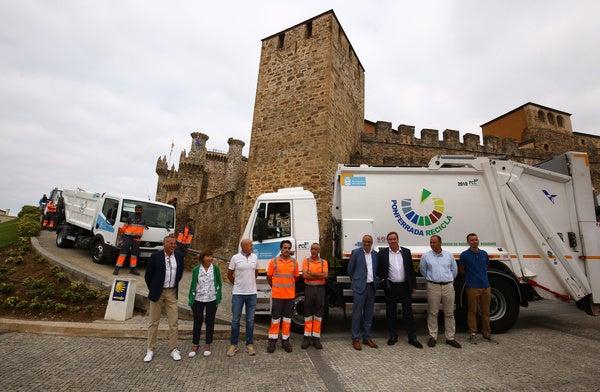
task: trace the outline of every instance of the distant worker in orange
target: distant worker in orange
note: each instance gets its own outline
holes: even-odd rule
[[[292,243],[288,240],[283,240],[280,245],[280,255],[270,260],[267,272],[267,281],[272,289],[271,325],[268,334],[268,340],[267,353],[274,353],[279,335],[280,325],[281,329],[282,346],[287,353],[292,352],[292,347],[289,341],[291,326],[291,318],[293,314],[293,308],[295,296],[295,284],[299,274],[298,266],[296,260],[290,256]]]
[[[146,226],[142,214],[142,205],[136,205],[134,215],[128,217],[125,224],[122,228],[123,234],[123,239],[122,244],[113,275],[118,275],[121,267],[123,267],[127,253],[130,251],[130,273],[134,275],[139,275],[137,268],[137,260],[139,253],[140,240],[143,235]]]
[[[180,228],[176,241],[177,243],[177,250],[185,256],[189,247],[192,245],[193,238],[195,231],[193,225],[194,221],[192,218],[188,218],[185,225]]]
[[[54,230],[55,222],[57,213],[57,209],[55,204],[54,204],[52,200],[48,200],[45,209],[42,226],[42,229],[47,229],[51,231]]]
[[[304,307],[305,324],[303,341],[301,345],[301,349],[307,349],[311,343],[317,349],[322,349],[323,347],[320,340],[322,320],[324,314],[325,298],[325,283],[328,276],[328,262],[320,257],[320,245],[316,242],[311,245],[310,252],[312,256],[303,260],[302,271],[305,287],[304,292],[305,296]]]

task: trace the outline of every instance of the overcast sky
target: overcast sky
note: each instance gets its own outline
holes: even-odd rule
[[[170,161],[177,166],[181,150],[190,150],[192,130],[210,135],[207,148],[228,151],[227,138],[232,137],[245,141],[244,155],[248,150],[262,39],[333,8],[365,69],[365,117],[369,120],[414,125],[418,137],[422,128],[452,129],[481,135],[480,125],[529,101],[570,113],[574,131],[600,135],[600,22],[600,1],[515,0],[365,1],[196,1],[120,0],[108,1],[64,0],[56,1],[4,0],[0,2],[0,208],[16,215],[23,205],[36,205],[41,195],[56,186],[66,188],[78,187],[97,192],[115,192],[154,199],[157,185],[156,162],[159,156],[169,156],[173,140],[175,145]]]

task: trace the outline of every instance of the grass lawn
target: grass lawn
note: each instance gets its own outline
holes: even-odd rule
[[[17,242],[18,238],[17,225],[20,219],[14,219],[0,224],[0,248],[2,248]]]

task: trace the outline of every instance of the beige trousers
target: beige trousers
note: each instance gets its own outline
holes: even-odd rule
[[[427,322],[429,335],[437,340],[438,328],[438,315],[440,304],[441,302],[444,312],[445,336],[448,341],[454,339],[455,333],[455,324],[454,311],[455,293],[453,283],[443,285],[427,282],[428,315]]]
[[[149,311],[150,323],[148,330],[148,349],[155,351],[157,344],[157,335],[159,322],[162,314],[163,306],[165,309],[169,327],[169,352],[178,347],[178,309],[176,295],[176,290],[173,288],[170,289],[164,288],[158,301],[150,301]]]

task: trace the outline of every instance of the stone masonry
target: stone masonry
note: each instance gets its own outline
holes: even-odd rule
[[[570,114],[529,102],[483,125],[483,143],[477,134],[465,133],[461,143],[459,130],[443,130],[441,140],[438,129],[422,129],[418,139],[415,135],[415,127],[401,124],[395,130],[390,122],[381,121],[373,122],[364,119],[364,70],[333,10],[322,14],[263,39],[249,153],[248,159],[242,156],[243,142],[230,138],[228,154],[206,150],[207,134],[192,132],[192,146],[188,155],[182,151],[178,169],[168,167],[166,157],[159,158],[156,169],[158,175],[157,200],[165,202],[174,196],[178,197],[178,222],[191,215],[196,221],[195,249],[213,249],[217,255],[229,257],[236,252],[241,232],[257,195],[284,187],[303,187],[315,193],[318,207],[322,253],[327,259],[331,254],[331,227],[330,214],[332,177],[339,163],[405,166],[425,166],[434,155],[505,156],[516,161],[533,164],[567,151],[588,152],[594,188],[600,191],[600,137],[572,131]]]

